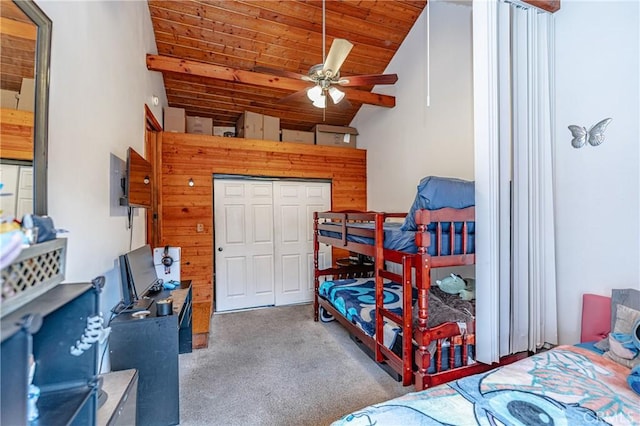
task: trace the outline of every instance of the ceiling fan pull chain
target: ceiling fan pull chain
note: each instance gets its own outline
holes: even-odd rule
[[[430,74],[431,70],[430,65],[430,3],[428,2],[426,6],[426,14],[427,28],[426,41],[427,45],[426,64],[427,69],[426,88],[427,91],[426,96],[426,106],[430,108]]]
[[[323,0],[322,3],[322,46],[323,50],[322,55],[322,63],[324,64],[326,60],[326,18],[325,1],[327,0]]]

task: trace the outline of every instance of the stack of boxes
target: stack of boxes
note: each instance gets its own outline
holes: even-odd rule
[[[280,129],[280,118],[247,111],[241,114],[234,127],[213,126],[213,120],[209,118],[186,116],[184,108],[165,107],[164,112],[164,131],[169,132],[188,133],[219,136],[234,136],[238,138],[278,141],[316,145],[333,146],[351,148],[356,148],[356,137],[358,133],[355,128],[320,124],[316,125],[309,131],[304,131],[285,129]]]
[[[280,140],[280,118],[269,116],[249,111],[245,111],[239,118],[236,123],[236,137],[242,138],[278,141]]]
[[[169,132],[198,134],[209,135],[213,135],[213,119],[204,117],[192,116],[186,116],[185,108],[165,107],[164,110],[164,131]]]

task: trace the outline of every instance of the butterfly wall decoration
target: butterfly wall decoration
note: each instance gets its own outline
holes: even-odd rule
[[[568,128],[571,132],[573,137],[571,143],[574,148],[581,148],[587,143],[592,146],[597,146],[603,143],[605,138],[604,133],[605,129],[612,120],[612,118],[606,118],[593,126],[588,130],[584,127],[573,125],[569,125]]]

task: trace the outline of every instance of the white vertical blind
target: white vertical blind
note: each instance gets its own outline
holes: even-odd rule
[[[473,7],[474,133],[476,221],[479,225],[476,229],[476,325],[476,357],[478,361],[485,363],[497,362],[499,358],[500,298],[499,290],[500,272],[500,252],[499,248],[500,234],[499,217],[500,213],[499,176],[498,65],[496,48],[498,44],[497,17],[497,2],[478,0],[473,0]]]
[[[514,321],[512,329],[513,351],[529,350],[534,351],[547,343],[557,344],[556,273],[555,262],[554,192],[552,163],[553,135],[552,129],[553,95],[553,16],[535,9],[512,6],[512,37],[514,44],[512,55],[514,62],[512,73],[513,78],[514,166],[514,262]]]
[[[512,138],[511,107],[511,99],[510,95],[512,84],[510,54],[512,44],[510,34],[511,29],[510,20],[510,7],[504,3],[498,3],[498,30],[499,34],[497,50],[498,57],[499,87],[499,180],[500,212],[498,225],[500,234],[499,247],[500,258],[499,263],[500,272],[499,283],[499,301],[500,319],[498,334],[499,342],[499,355],[503,356],[513,353],[510,343],[510,336],[512,319],[511,298],[511,275],[512,271],[511,260],[512,251],[511,240],[511,227],[512,223],[511,214],[512,151],[511,142]]]
[[[478,290],[476,311],[477,319],[477,359],[482,362],[495,362],[503,355],[528,350],[536,350],[546,343],[557,344],[557,321],[555,293],[555,249],[551,150],[553,146],[551,116],[553,105],[552,85],[553,17],[547,13],[539,13],[536,9],[499,2],[477,0],[473,2],[474,91],[474,119],[476,194],[476,219],[479,225],[476,236],[476,275]]]
[[[512,72],[512,90],[511,94],[513,137],[513,186],[514,190],[513,205],[513,275],[511,315],[511,352],[528,350],[529,298],[528,290],[529,272],[528,250],[529,244],[528,220],[529,214],[529,196],[528,186],[529,164],[529,108],[528,99],[529,77],[527,39],[527,12],[517,13],[516,7],[511,6]]]

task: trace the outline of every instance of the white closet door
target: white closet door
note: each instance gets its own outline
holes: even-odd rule
[[[19,174],[19,165],[0,164],[0,183],[4,184],[0,194],[0,211],[3,216],[7,216],[16,217],[16,205]]]
[[[33,166],[20,166],[19,171],[19,177],[16,204],[16,218],[20,219],[26,214],[33,213]]]
[[[270,305],[275,304],[274,287],[274,256],[272,182],[241,180],[214,180],[214,206],[216,293],[216,311],[222,311]]]
[[[274,199],[275,261],[276,305],[282,305],[307,302],[313,300],[313,212],[330,210],[331,204],[331,184],[327,182],[274,181]],[[320,267],[324,268],[329,266],[331,262],[331,248],[321,244],[319,256]]]

